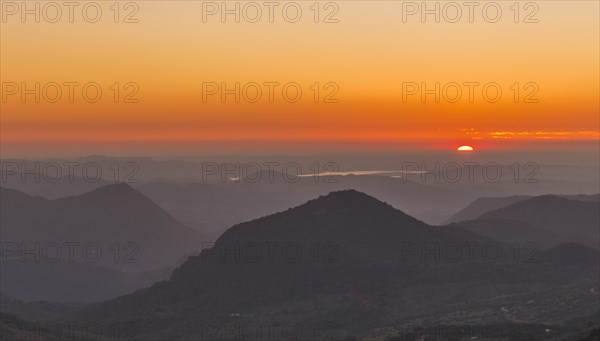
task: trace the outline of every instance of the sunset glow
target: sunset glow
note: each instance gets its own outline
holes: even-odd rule
[[[106,7],[101,21],[92,24],[82,20],[22,24],[20,15],[7,15],[1,29],[2,108],[0,138],[4,153],[13,154],[45,148],[68,148],[103,152],[149,152],[158,148],[187,153],[217,144],[226,149],[269,150],[283,145],[299,148],[349,149],[376,144],[378,148],[424,148],[442,150],[459,141],[476,140],[487,149],[518,148],[554,148],[551,142],[597,144],[599,140],[598,34],[598,1],[544,2],[538,14],[539,23],[515,23],[512,10],[506,6],[502,20],[492,24],[480,18],[455,23],[422,23],[419,15],[402,20],[402,2],[341,2],[332,22],[315,24],[312,8],[303,8],[308,19],[291,24],[280,18],[272,22],[222,22],[220,14],[203,17],[202,2],[186,1],[173,2],[147,1],[139,3],[134,23],[113,23],[113,10]]]

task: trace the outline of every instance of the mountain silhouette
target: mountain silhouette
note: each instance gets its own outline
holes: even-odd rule
[[[202,236],[176,220],[148,198],[126,184],[116,184],[102,187],[81,195],[50,200],[39,197],[33,197],[18,191],[4,188],[0,188],[1,230],[3,242],[11,242],[35,250],[37,242],[41,250],[50,243],[79,243],[76,254],[81,254],[83,247],[95,243],[95,263],[109,266],[141,269],[158,268],[174,264],[180,257],[188,252],[200,249]],[[103,252],[100,257],[96,252]]]
[[[573,200],[555,195],[545,195],[521,201],[483,214],[476,219],[480,220],[503,219],[518,221],[529,224],[550,232],[562,235],[576,236],[579,240],[596,241],[600,239],[600,211],[598,202]]]
[[[469,204],[469,205],[445,220],[444,224],[449,224],[451,223],[475,219],[487,212],[502,208],[518,202],[533,198],[533,196],[525,195],[514,195],[516,196],[500,197],[482,197],[475,200]],[[600,202],[600,194],[591,195],[585,194],[578,194],[576,195],[559,195],[559,197],[565,198],[571,200],[590,202]]]
[[[235,225],[228,230],[217,240],[215,244],[240,243],[248,244],[253,242],[276,241],[283,242],[292,241],[302,243],[335,243],[339,250],[340,262],[382,262],[388,259],[396,259],[400,256],[402,242],[460,242],[466,240],[484,242],[488,240],[477,234],[461,229],[454,229],[431,226],[404,213],[388,204],[356,190],[344,190],[331,193],[309,201],[302,205],[258,219]]]
[[[111,185],[110,181],[103,179],[99,179],[91,181],[80,176],[70,175],[72,176],[64,175],[59,177],[50,179],[43,173],[33,174],[24,174],[20,173],[12,174],[3,174],[0,170],[0,176],[3,180],[2,185],[4,187],[20,191],[33,196],[40,196],[49,199],[55,199],[63,197],[80,195],[104,186]]]
[[[454,288],[455,283],[503,278],[504,273],[491,274],[486,263],[467,264],[426,262],[403,262],[403,248],[408,242],[413,248],[426,244],[432,247],[437,244],[492,243],[491,239],[459,228],[430,226],[366,194],[353,190],[345,190],[331,193],[285,211],[233,226],[200,255],[191,257],[175,270],[170,280],[119,298],[91,305],[76,314],[85,321],[101,321],[105,323],[126,321],[145,326],[135,335],[145,339],[190,338],[201,333],[202,321],[213,320],[229,321],[242,315],[244,321],[276,319],[270,312],[287,309],[286,318],[294,317],[303,324],[342,318],[347,331],[350,316],[341,318],[350,306],[356,304],[355,299],[342,299],[355,296],[372,302],[354,312],[364,321],[361,328],[382,319],[382,310],[377,314],[367,314],[365,309],[383,309],[374,305],[386,294],[417,283],[425,287],[444,282]],[[317,304],[315,312],[310,313],[300,306],[312,307]],[[290,245],[289,252],[287,258],[281,250]],[[267,244],[271,246],[272,253],[267,253]],[[257,257],[257,250],[262,250],[262,257]],[[320,302],[323,297],[329,297],[327,302]],[[424,269],[437,269],[430,272]]]
[[[280,172],[263,171],[259,174],[250,174],[238,182],[230,181],[223,183],[196,183],[176,184],[165,182],[153,182],[134,185],[136,189],[143,193],[187,225],[217,238],[226,230],[233,225],[240,222],[255,219],[296,206],[316,197],[336,191],[352,188],[380,198],[410,214],[430,220],[434,215],[447,216],[447,213],[435,214],[440,208],[450,206],[452,211],[467,203],[466,199],[456,199],[458,194],[449,189],[431,186],[417,182],[384,176],[366,175],[325,176],[316,178],[312,176],[300,177],[290,174],[286,177]]]
[[[127,326],[130,339],[157,340],[220,339],[235,340],[250,338],[238,331],[258,326],[271,326],[275,335],[262,333],[256,340],[285,339],[280,329],[291,324],[303,332],[304,338],[326,340],[393,335],[399,326],[427,321],[452,325],[467,324],[476,319],[515,328],[521,323],[550,327],[559,326],[567,333],[580,328],[580,324],[568,324],[573,319],[585,320],[597,312],[596,291],[589,289],[597,286],[597,265],[558,261],[541,255],[522,261],[509,253],[498,263],[478,257],[471,261],[444,258],[439,262],[421,256],[439,256],[437,246],[474,244],[487,245],[510,252],[504,244],[463,229],[450,226],[438,227],[428,225],[379,200],[355,190],[344,190],[330,193],[293,208],[231,227],[214,244],[206,245],[199,255],[190,257],[174,271],[170,279],[111,300],[91,304],[62,316],[59,320],[95,323],[104,329],[116,324]],[[416,259],[404,259],[407,244]],[[577,299],[577,312],[570,309],[575,295]]]
[[[463,221],[475,219],[485,213],[497,209],[531,198],[531,196],[518,195],[520,196],[498,197],[489,198],[487,197],[478,198],[463,209],[456,213],[445,221],[444,224],[448,224]]]

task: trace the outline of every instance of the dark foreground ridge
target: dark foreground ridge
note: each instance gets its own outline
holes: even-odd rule
[[[534,263],[443,262],[439,263],[402,262],[402,246],[440,243],[489,243],[493,240],[459,228],[430,226],[364,193],[349,190],[331,193],[285,211],[233,226],[212,247],[189,259],[176,270],[170,280],[119,298],[89,306],[66,318],[108,326],[117,323],[128,323],[136,340],[227,340],[244,339],[240,334],[223,332],[259,325],[285,326],[292,322],[313,340],[315,330],[320,331],[318,340],[338,340],[353,336],[360,337],[374,336],[380,339],[401,335],[406,325],[469,325],[474,320],[512,330],[520,326],[537,326],[523,339],[534,339],[576,335],[583,330],[586,334],[599,323],[593,319],[598,312],[597,296],[598,292],[597,264],[573,264],[569,262],[556,262],[550,258]],[[301,257],[283,257],[281,247],[295,242],[294,252],[302,248]],[[279,245],[272,248],[274,258],[257,258],[257,249],[266,253],[266,245]],[[262,333],[258,340],[270,339]]]

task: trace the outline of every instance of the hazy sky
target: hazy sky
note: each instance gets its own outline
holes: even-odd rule
[[[461,144],[471,144],[480,149],[560,148],[599,148],[599,3],[595,1],[541,1],[516,3],[511,1],[481,2],[473,8],[457,3],[462,15],[448,2],[440,2],[440,23],[435,23],[435,13],[421,17],[421,2],[381,1],[345,1],[319,2],[316,7],[313,1],[275,2],[272,8],[261,3],[240,2],[239,24],[233,13],[222,18],[220,3],[193,1],[140,1],[120,6],[118,13],[112,2],[98,2],[103,15],[93,24],[96,8],[74,7],[70,24],[69,8],[61,4],[62,16],[57,17],[56,8],[40,3],[40,24],[32,13],[22,17],[20,2],[2,2],[1,42],[2,108],[0,134],[3,155],[61,150],[75,153],[178,152],[205,150],[336,149],[362,148],[387,149],[452,149]],[[224,88],[234,90],[239,82],[239,104],[235,92],[222,97]],[[92,104],[98,87],[103,94]],[[423,87],[434,91],[423,98]],[[227,2],[230,10],[237,6],[235,1]],[[81,93],[87,83],[87,101]],[[35,91],[23,96],[24,88]],[[431,10],[437,2],[426,2]],[[257,17],[257,5],[263,13]]]

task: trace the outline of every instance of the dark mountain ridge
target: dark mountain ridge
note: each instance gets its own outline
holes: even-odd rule
[[[403,242],[415,247],[421,245],[479,243],[492,243],[502,249],[503,244],[459,228],[430,226],[368,195],[352,190],[331,193],[285,211],[233,226],[221,236],[213,246],[190,258],[176,270],[170,280],[119,298],[91,305],[70,317],[109,325],[113,323],[132,323],[136,339],[150,340],[207,338],[206,322],[217,330],[234,325],[295,323],[303,328],[311,328],[325,321],[334,321],[337,327],[335,337],[321,339],[342,339],[350,335],[372,335],[384,327],[392,333],[392,326],[417,320],[416,316],[427,316],[445,321],[458,309],[492,321],[507,321],[499,307],[520,304],[529,295],[535,295],[537,302],[526,309],[532,309],[530,319],[548,317],[548,297],[561,300],[577,288],[578,295],[588,297],[579,308],[581,316],[589,316],[598,309],[588,300],[593,294],[589,289],[597,280],[595,265],[574,266],[570,264],[547,261],[530,264],[516,262],[431,262],[418,257],[416,262],[403,262]],[[299,260],[280,256],[280,249],[274,248],[275,257],[256,258],[257,250],[265,251],[267,243],[278,245],[294,244],[293,251],[304,250]],[[565,317],[562,306],[550,305],[552,314]],[[327,252],[315,258],[314,249]],[[230,335],[222,339],[239,339],[240,335]],[[319,249],[320,244],[334,247]]]
[[[505,219],[527,223],[550,232],[563,235],[568,235],[577,237],[581,240],[594,240],[596,241],[600,239],[600,203],[591,201],[570,200],[570,199],[554,195],[544,195],[518,202],[483,214],[477,220]]]
[[[529,199],[534,198],[534,196],[528,195],[514,195],[516,196],[500,197],[484,197],[478,198],[469,204],[469,205],[445,220],[444,224],[448,224],[458,222],[476,219],[485,213],[517,203]],[[556,195],[570,200],[574,200],[588,202],[600,202],[600,194],[595,194],[591,195],[585,194],[580,194],[576,195]]]

